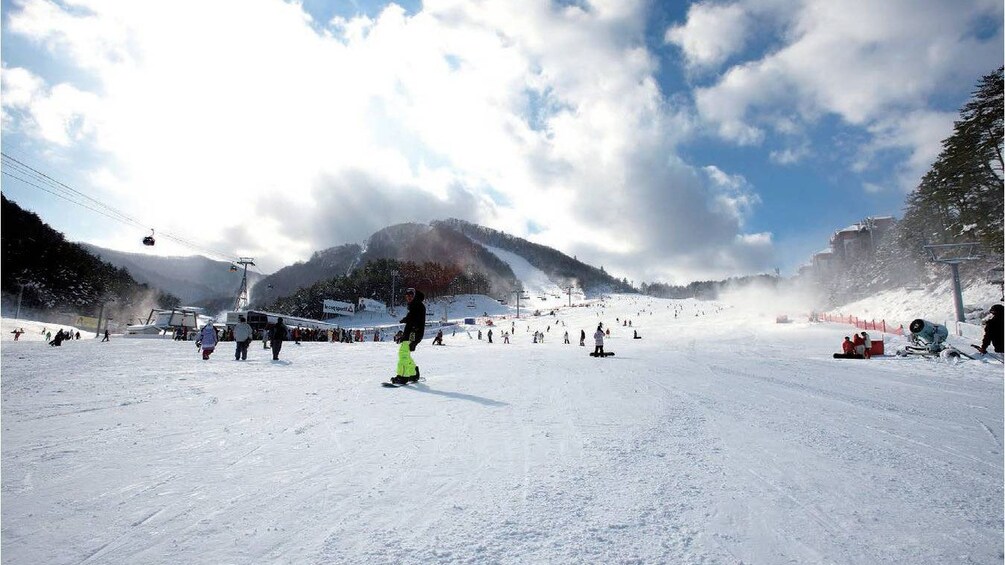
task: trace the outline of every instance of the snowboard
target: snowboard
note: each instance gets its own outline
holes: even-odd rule
[[[407,386],[410,384],[416,384],[419,382],[423,382],[426,380],[420,377],[418,381],[411,382],[407,383],[398,384],[390,382],[385,382],[387,381],[381,383],[382,386],[388,388],[397,388]]]
[[[592,357],[608,357],[613,356],[616,354],[613,352],[604,352],[603,354],[599,354],[594,352],[592,352],[588,354]]]
[[[839,359],[865,359],[864,355],[853,353],[834,353],[832,358]]]
[[[999,354],[989,351],[984,354],[989,357],[1000,362],[1004,362],[1002,354]],[[980,346],[975,344],[971,344],[974,349],[980,350]]]

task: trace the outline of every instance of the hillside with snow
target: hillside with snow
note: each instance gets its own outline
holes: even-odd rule
[[[166,340],[85,339],[54,347],[5,335],[0,351],[2,379],[2,535],[4,563],[570,563],[1000,563],[1003,552],[1003,365],[993,361],[883,357],[858,361],[831,359],[850,325],[774,322],[781,302],[706,302],[617,295],[538,316],[507,310],[446,333],[444,347],[421,343],[414,354],[425,381],[394,390],[378,385],[393,373],[397,348],[392,342],[286,344],[277,363],[256,343],[246,363],[233,360],[233,343],[222,343],[209,361],[202,361],[192,343]],[[588,356],[598,322],[611,330],[603,346],[617,355],[602,360]],[[904,338],[885,335],[891,352]],[[494,343],[475,334],[495,329]],[[510,343],[501,343],[501,330],[512,331]]]

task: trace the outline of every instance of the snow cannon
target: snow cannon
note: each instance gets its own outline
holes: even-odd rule
[[[937,353],[943,349],[943,343],[948,337],[949,333],[947,327],[920,319],[916,319],[909,324],[912,341],[920,344],[926,346],[929,351],[933,353]]]

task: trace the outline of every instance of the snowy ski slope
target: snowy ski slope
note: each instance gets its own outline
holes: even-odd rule
[[[279,363],[254,343],[247,363],[233,361],[233,344],[226,343],[205,363],[190,343],[156,340],[80,340],[55,349],[39,341],[2,341],[2,563],[740,563],[1000,563],[1003,555],[1003,368],[997,363],[890,358],[840,362],[829,357],[851,328],[826,324],[774,324],[774,316],[721,304],[615,295],[602,306],[564,308],[555,317],[496,319],[495,344],[448,332],[444,348],[422,343],[415,354],[426,382],[396,390],[377,385],[393,373],[396,347],[391,343],[285,345]],[[612,359],[592,359],[577,342],[580,329],[590,334],[600,320],[611,328]],[[513,343],[502,345],[498,330],[515,326]],[[545,343],[531,344],[534,330],[545,331]],[[567,328],[574,343],[561,343]]]

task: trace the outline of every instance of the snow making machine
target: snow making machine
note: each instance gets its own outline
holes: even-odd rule
[[[950,332],[946,326],[927,321],[919,318],[911,322],[909,326],[910,334],[910,344],[901,348],[896,352],[898,356],[919,355],[929,357],[939,356],[951,360],[957,360],[962,356],[972,359],[975,358],[961,351],[946,342]]]

